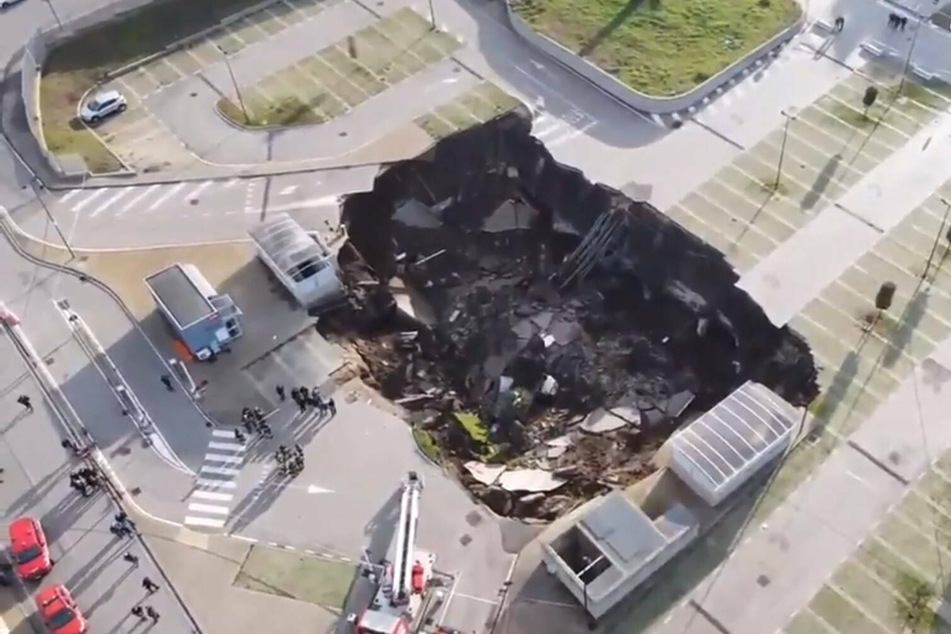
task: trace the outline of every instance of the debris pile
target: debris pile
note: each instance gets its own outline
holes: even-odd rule
[[[393,166],[377,178],[373,191],[346,199],[343,214],[350,238],[339,258],[351,293],[349,305],[321,320],[323,325],[349,337],[366,364],[368,381],[410,412],[411,424],[432,439],[441,458],[455,464],[465,485],[500,514],[551,519],[582,499],[640,479],[652,471],[651,457],[678,425],[715,404],[748,379],[762,382],[795,405],[806,404],[817,392],[814,363],[807,345],[794,331],[774,328],[757,304],[733,285],[738,277],[720,253],[674,223],[648,204],[634,202],[615,190],[587,182],[580,172],[556,163],[540,142],[530,136],[530,122],[523,114],[515,113],[441,141],[428,155]]]

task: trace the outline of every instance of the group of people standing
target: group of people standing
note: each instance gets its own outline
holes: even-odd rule
[[[298,407],[301,413],[306,412],[308,408],[316,408],[321,416],[330,411],[331,416],[336,415],[336,407],[334,399],[332,397],[325,399],[321,394],[318,387],[314,387],[310,389],[300,386],[291,389],[290,395],[292,399]],[[275,389],[279,399],[282,402],[286,400],[286,393],[284,385],[277,385]]]
[[[75,490],[81,493],[83,497],[89,497],[95,489],[97,489],[101,484],[100,476],[96,470],[90,467],[83,467],[69,474],[70,486]]]
[[[296,476],[304,469],[304,453],[301,445],[295,444],[292,450],[282,444],[275,453],[275,458],[283,475],[287,475]]]

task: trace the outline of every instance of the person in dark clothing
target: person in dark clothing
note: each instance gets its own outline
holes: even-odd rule
[[[326,404],[327,408],[330,412],[331,416],[335,416],[337,412],[334,399],[331,397],[327,399]]]
[[[158,584],[157,584],[148,577],[143,577],[142,586],[149,594],[156,592],[159,588]]]
[[[146,614],[156,625],[160,618],[159,613],[151,606],[146,607]]]
[[[146,618],[145,613],[142,606],[136,605],[131,610],[132,615],[144,620]]]
[[[160,376],[160,380],[167,390],[170,392],[174,391],[171,378],[168,374],[164,374]]]
[[[286,400],[286,396],[285,389],[283,385],[278,385],[274,388],[280,401],[283,402]]]
[[[131,563],[134,567],[138,567],[139,560],[138,556],[137,556],[132,553],[127,551],[123,556],[123,559],[127,562]]]
[[[20,395],[17,399],[17,403],[24,407],[27,412],[33,412],[33,407],[31,402],[31,398],[27,395]]]

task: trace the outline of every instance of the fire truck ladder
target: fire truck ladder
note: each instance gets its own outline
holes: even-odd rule
[[[396,545],[393,567],[393,585],[391,600],[394,606],[408,603],[413,592],[413,576],[415,549],[415,543],[419,510],[419,500],[422,489],[422,482],[415,471],[411,471],[403,485]]]

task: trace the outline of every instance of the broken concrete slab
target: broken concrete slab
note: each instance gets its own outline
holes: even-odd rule
[[[410,199],[397,206],[393,217],[397,221],[403,224],[419,228],[436,228],[442,225],[441,220],[429,210],[431,209],[416,199]]]
[[[513,200],[506,200],[483,222],[482,230],[487,232],[494,233],[530,228],[532,223],[537,216],[538,212],[521,201]]]
[[[525,340],[531,339],[537,331],[537,327],[532,323],[531,319],[526,318],[521,320],[512,328],[512,332],[520,339]]]
[[[489,465],[476,461],[468,461],[463,465],[472,477],[482,484],[489,486],[494,485],[499,478],[507,469],[504,465],[497,466]]]
[[[641,413],[637,408],[631,405],[610,408],[608,411],[615,416],[623,420],[629,424],[636,427],[640,426],[641,422]]]
[[[673,395],[668,401],[664,410],[667,416],[671,418],[678,418],[694,400],[695,394],[689,391],[683,391]]]
[[[596,434],[610,433],[628,425],[627,421],[609,412],[602,408],[599,408],[589,414],[582,423],[580,427],[585,432]]]
[[[499,486],[508,492],[548,492],[553,491],[564,485],[567,481],[545,470],[539,469],[518,469],[504,472],[498,479]]]
[[[554,446],[548,448],[545,455],[547,459],[555,459],[559,458],[569,451],[567,446]]]
[[[539,330],[543,332],[548,329],[552,321],[553,316],[551,311],[544,311],[531,317],[531,321],[537,326]]]

